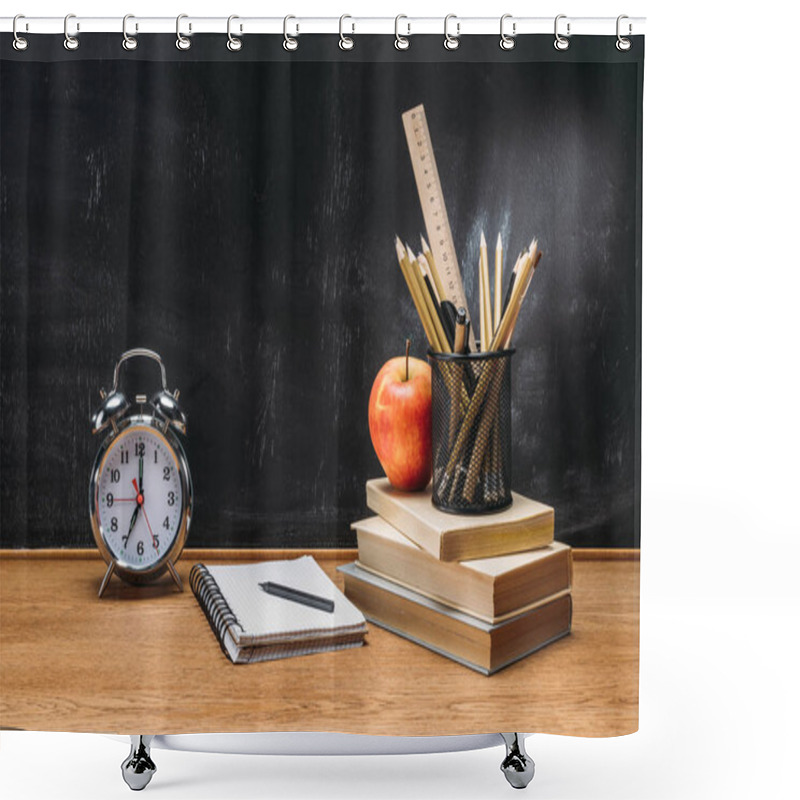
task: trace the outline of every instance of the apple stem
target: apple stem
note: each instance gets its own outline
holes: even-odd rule
[[[409,379],[409,355],[411,340],[407,338],[406,341],[406,376],[405,380],[408,381]]]

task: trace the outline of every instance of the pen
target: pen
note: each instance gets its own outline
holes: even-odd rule
[[[331,613],[334,611],[334,601],[280,584],[268,581],[259,583],[259,586],[268,594]]]
[[[466,340],[466,309],[463,307],[459,307],[457,311],[455,326],[455,331],[453,351],[454,353],[459,354],[463,353]]]

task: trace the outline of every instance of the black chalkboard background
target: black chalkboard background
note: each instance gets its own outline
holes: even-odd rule
[[[27,55],[0,50],[2,272],[0,301],[2,422],[0,544],[4,547],[89,546],[88,477],[97,445],[88,421],[122,351],[139,345],[159,351],[189,417],[188,453],[197,497],[190,546],[353,546],[349,523],[365,515],[364,481],[381,473],[367,429],[367,402],[373,377],[411,334],[414,354],[424,356],[424,337],[394,257],[394,233],[416,245],[423,223],[400,118],[406,108],[425,103],[468,298],[477,312],[476,266],[481,229],[492,244],[499,231],[514,256],[536,235],[545,254],[517,326],[513,375],[514,489],[555,506],[557,538],[578,546],[639,546],[641,110],[643,42],[621,55],[609,39],[575,40],[566,55],[554,51],[551,37],[526,37],[510,55],[498,50],[496,37],[467,37],[455,56],[442,49],[440,37],[415,37],[410,52],[397,54],[389,37],[359,37],[353,54],[340,54],[334,37],[306,37],[297,54],[286,54],[276,37],[247,38],[241,55],[227,53],[223,37],[204,37],[186,54],[176,51],[173,37],[149,37],[135,53],[125,53],[116,36],[86,35],[77,54],[66,53],[59,37],[35,37]],[[129,393],[155,390],[157,371],[133,367],[122,375]]]

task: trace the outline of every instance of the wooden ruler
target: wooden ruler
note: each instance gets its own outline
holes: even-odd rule
[[[451,230],[449,223],[429,130],[423,104],[404,112],[402,118],[427,233],[437,269],[444,287],[446,296],[457,308],[465,307],[469,319],[469,307],[467,303]],[[472,325],[470,325],[469,336],[470,351],[475,352],[475,339]]]

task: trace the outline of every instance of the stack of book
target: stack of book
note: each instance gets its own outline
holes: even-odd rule
[[[352,524],[358,539],[358,561],[342,567],[346,595],[361,610],[369,621],[487,675],[495,672],[570,633],[572,608],[571,589],[572,564],[570,547],[554,541],[554,509],[514,493],[511,507],[488,516],[459,516],[440,511],[431,504],[431,491],[407,493],[393,489],[386,478],[367,481],[367,506],[378,515]]]

